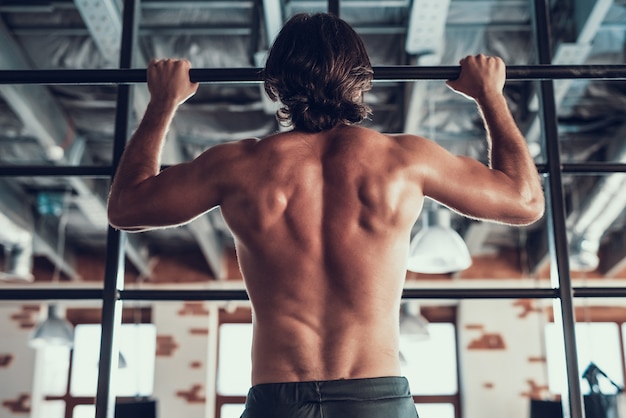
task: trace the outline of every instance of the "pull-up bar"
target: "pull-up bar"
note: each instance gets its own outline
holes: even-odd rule
[[[69,69],[56,70],[0,70],[0,84],[41,84],[45,85],[62,84],[130,84],[146,82],[146,69]],[[541,80],[564,79],[626,79],[626,65],[531,65],[529,66],[507,66],[506,75],[507,80]],[[444,80],[457,78],[460,71],[460,66],[379,66],[374,68],[374,80],[381,81]],[[191,68],[190,73],[191,81],[205,83],[255,83],[261,81],[261,68],[225,68],[195,69]]]

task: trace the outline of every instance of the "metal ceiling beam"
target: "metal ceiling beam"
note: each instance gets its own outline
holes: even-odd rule
[[[121,24],[122,20],[121,13],[113,0],[74,0],[77,9],[83,18],[92,38],[103,56],[110,59],[118,59],[121,42],[122,30]],[[194,221],[192,226],[187,227],[197,242],[206,260],[209,267],[217,279],[225,279],[226,270],[221,259],[223,254],[222,245],[207,216],[202,216]],[[176,164],[183,161],[182,149],[177,139],[175,128],[171,126],[162,153],[162,163],[168,165]],[[149,91],[146,84],[136,85],[133,97],[133,107],[136,115],[143,115],[150,99]],[[146,59],[140,54],[135,54],[135,65],[143,69],[147,67]],[[127,254],[131,260],[137,257],[141,254],[127,243]],[[104,214],[97,215],[106,221],[106,208],[102,207]],[[85,198],[82,203],[89,206],[92,202]],[[149,277],[151,272],[147,270],[141,272]],[[132,234],[133,239],[137,240],[137,234]],[[83,195],[88,196],[87,189]]]
[[[405,49],[408,54],[417,55],[440,55],[443,44],[446,23],[451,0],[414,0],[411,6],[409,13],[408,31],[405,44]]]
[[[178,10],[182,8],[205,9],[234,9],[232,8],[241,9],[245,9],[253,7],[255,2],[254,1],[236,0],[218,1],[220,0],[169,1],[149,1],[143,0],[141,6],[142,9],[153,9],[157,10],[168,9],[176,9]]]
[[[103,57],[111,63],[117,63],[119,58],[122,34],[121,19],[121,15],[114,0],[74,0],[75,5],[91,35],[91,39],[95,42]]]

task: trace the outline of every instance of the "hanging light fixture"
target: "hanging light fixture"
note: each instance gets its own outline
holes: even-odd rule
[[[411,243],[407,268],[411,271],[421,273],[438,274],[449,273],[464,270],[472,264],[471,256],[465,243],[461,237],[451,226],[451,212],[446,208],[441,207],[423,212],[423,228],[416,234]]]
[[[29,342],[31,347],[37,348],[49,345],[60,345],[69,347],[73,347],[74,333],[73,326],[65,319],[60,317],[57,311],[57,304],[50,304],[48,307],[48,315],[47,319],[40,323],[35,330]]]

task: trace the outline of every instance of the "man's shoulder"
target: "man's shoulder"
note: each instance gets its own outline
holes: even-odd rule
[[[233,155],[247,152],[251,151],[260,140],[257,138],[247,138],[239,140],[224,142],[213,146],[209,148],[212,152],[223,155]]]

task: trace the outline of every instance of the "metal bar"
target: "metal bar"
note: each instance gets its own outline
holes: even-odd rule
[[[427,289],[403,289],[402,299],[511,299],[515,298],[544,299],[554,299],[559,297],[559,290],[552,288],[494,288],[490,289],[462,288],[431,288]],[[178,289],[166,290],[118,290],[116,297],[120,300],[167,301],[195,300],[210,301],[230,301],[234,300],[243,301],[249,299],[246,291],[242,289],[196,290],[182,290]],[[6,301],[25,300],[99,300],[103,298],[103,289],[93,289],[71,288],[64,289],[54,288],[26,288],[0,288],[0,300]],[[577,287],[573,289],[574,298],[619,298],[626,297],[626,287]]]
[[[132,69],[96,69],[4,70],[0,71],[0,84],[41,84],[45,85],[66,84],[78,85],[85,84],[93,85],[104,84],[130,84],[146,82],[146,70],[142,68]],[[564,79],[626,79],[626,64],[617,64],[613,65],[543,65],[511,66],[507,67],[506,76],[508,80],[541,80]],[[460,66],[380,66],[374,67],[374,80],[381,81],[444,80],[457,78],[460,72]],[[252,83],[261,82],[261,68],[245,67],[247,68],[192,68],[189,72],[192,81],[203,83]]]
[[[595,174],[599,175],[609,173],[621,172],[622,173],[626,172],[626,164],[622,163],[598,162],[586,162],[582,163],[565,163],[561,164],[561,172],[565,174],[582,174],[591,175]],[[547,164],[537,164],[538,171],[543,173],[547,172]]]
[[[82,289],[78,288],[74,289],[67,289],[51,288],[47,289],[39,288],[35,289],[29,288],[12,289],[0,289],[0,300],[84,300],[97,300],[102,299],[103,295],[102,289]]]
[[[575,316],[573,304],[573,291],[569,266],[566,218],[563,191],[555,96],[553,82],[542,80],[539,84],[538,94],[540,105],[540,113],[545,139],[544,149],[547,157],[548,179],[546,183],[549,198],[547,203],[548,215],[548,238],[552,283],[558,285],[560,304],[560,313],[565,355],[568,390],[567,396],[569,411],[564,407],[565,416],[573,418],[584,418],[583,401],[579,378],[578,361],[575,333]],[[548,0],[533,0],[531,4],[534,41],[539,64],[550,65],[552,52],[550,45],[551,36],[550,29]]]
[[[603,298],[622,297],[626,297],[626,288],[622,287],[614,287],[616,288],[608,287],[578,287],[573,289],[574,297],[579,297],[583,298],[592,297]]]
[[[118,336],[122,320],[122,303],[119,299],[119,290],[124,288],[124,266],[125,256],[124,245],[125,233],[108,226],[107,235],[107,247],[102,310],[102,320],[98,380],[96,398],[96,418],[114,418],[115,406],[115,393],[112,389],[112,377],[117,369],[119,353]],[[113,177],[125,146],[130,129],[130,120],[133,109],[132,85],[118,85],[116,109],[115,130],[112,158],[112,170],[110,174]],[[127,69],[132,68],[133,54],[137,41],[138,17],[140,10],[140,0],[125,0],[123,9],[122,22],[122,32],[120,50],[120,69]]]
[[[22,165],[18,166],[0,166],[0,177],[32,177],[43,176],[47,177],[58,176],[104,177],[110,176],[114,166],[52,166],[30,165]],[[626,163],[586,162],[579,163],[567,163],[561,164],[561,172],[567,174],[573,174],[598,175],[617,172],[626,173]],[[542,163],[536,164],[538,172],[543,174],[548,173],[548,164]],[[171,167],[169,165],[162,165],[161,170]]]
[[[333,14],[338,17],[340,16],[340,1],[338,0],[328,0],[328,13]]]
[[[166,301],[170,300],[185,301],[242,301],[249,300],[248,293],[242,289],[227,290],[229,289],[209,290],[149,290],[143,289],[141,290],[126,290],[120,291],[120,299],[125,300],[139,300]]]
[[[557,289],[545,288],[514,288],[488,289],[446,288],[434,289],[404,289],[402,298],[407,299],[483,299],[516,298],[533,298],[537,299],[556,298],[558,293]],[[248,293],[244,290],[143,290],[126,290],[120,291],[120,300],[196,300],[211,301],[234,300],[248,300]]]
[[[556,298],[558,294],[557,289],[545,288],[518,288],[486,289],[448,288],[434,289],[404,289],[402,295],[403,299],[487,299],[510,298]],[[228,290],[224,289],[216,290],[126,290],[120,291],[120,300],[196,300],[211,301],[234,300],[248,300],[248,293],[244,290]]]
[[[499,288],[490,289],[456,288],[431,289],[403,289],[402,299],[479,299],[524,298],[544,299],[558,297],[558,290],[550,288]],[[120,291],[120,300],[198,300],[211,301],[234,300],[248,300],[248,293],[244,290],[229,290],[225,289],[215,290],[126,290]]]
[[[467,288],[447,289],[404,289],[402,295],[403,299],[499,299],[505,299],[509,298],[513,299],[522,298],[537,299],[556,298],[558,290],[551,288],[509,288],[479,289]]]
[[[0,177],[7,176],[18,177],[23,176],[27,177],[42,176],[48,177],[57,176],[71,176],[94,177],[107,177],[111,175],[112,170],[112,166],[52,166],[30,165],[23,165],[19,166],[0,166]]]

